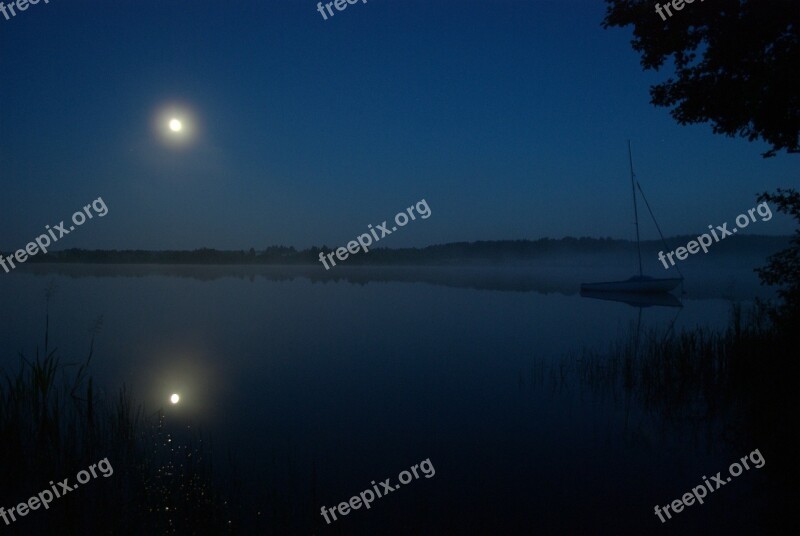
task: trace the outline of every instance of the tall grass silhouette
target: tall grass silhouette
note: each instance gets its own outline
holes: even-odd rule
[[[648,417],[626,420],[626,433],[632,438],[642,438],[638,427],[654,424],[669,435],[691,441],[689,436],[701,438],[703,443],[737,452],[749,452],[758,447],[770,461],[764,469],[769,481],[759,491],[773,513],[764,522],[780,533],[782,516],[794,510],[794,488],[800,475],[796,461],[798,442],[794,427],[798,393],[797,355],[798,332],[769,320],[774,309],[757,301],[751,308],[733,305],[728,328],[719,331],[697,326],[678,333],[667,333],[654,329],[639,334],[634,325],[628,334],[615,341],[605,350],[587,348],[578,354],[565,356],[552,362],[549,367],[549,378],[554,390],[565,390],[576,384],[581,391],[591,393],[596,401],[608,401],[626,409],[625,415],[642,413]],[[542,370],[539,375],[543,385],[546,374]]]
[[[107,399],[99,393],[90,374],[100,322],[94,325],[86,358],[77,362],[62,360],[57,348],[51,346],[49,303],[53,289],[46,292],[47,309],[45,316],[44,344],[30,358],[20,352],[19,364],[14,371],[2,370],[0,387],[0,505],[10,508],[67,477],[73,485],[77,472],[106,457],[115,471],[109,478],[98,478],[52,502],[48,510],[40,508],[4,527],[5,533],[32,534],[231,534],[237,525],[228,502],[221,493],[222,483],[216,479],[207,443],[197,432],[173,430],[160,410],[149,416],[123,384],[116,396]]]

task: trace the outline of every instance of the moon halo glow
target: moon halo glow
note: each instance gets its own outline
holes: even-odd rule
[[[166,104],[154,112],[151,125],[160,142],[173,148],[188,147],[192,146],[200,134],[200,127],[196,115],[190,107],[177,104]]]

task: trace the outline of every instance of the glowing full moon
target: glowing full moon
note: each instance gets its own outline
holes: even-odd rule
[[[171,403],[173,404],[177,404],[180,400],[180,398],[178,394],[172,394],[170,398]]]
[[[182,128],[182,124],[180,120],[174,118],[169,121],[169,128],[174,132],[179,132]]]

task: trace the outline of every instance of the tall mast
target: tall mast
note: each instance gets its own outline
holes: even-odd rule
[[[639,229],[638,213],[635,189],[635,175],[633,169],[631,147],[630,139],[628,140],[630,169],[631,178],[634,209],[635,216],[636,234],[639,269],[640,276],[643,276],[641,253]]]

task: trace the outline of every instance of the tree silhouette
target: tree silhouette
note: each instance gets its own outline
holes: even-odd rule
[[[783,300],[783,304],[774,311],[774,318],[788,327],[792,326],[795,333],[800,317],[800,228],[798,228],[792,238],[790,247],[771,256],[767,267],[756,269],[763,284],[779,286],[778,294]],[[779,188],[776,194],[764,193],[759,196],[759,201],[774,203],[779,211],[792,216],[800,225],[800,193],[792,189],[784,190]]]
[[[649,0],[606,0],[608,7],[603,24],[604,28],[633,26],[632,48],[641,54],[641,64],[647,70],[661,70],[666,64],[674,67],[674,76],[650,88],[653,105],[671,108],[671,114],[681,125],[710,122],[715,133],[744,137],[751,141],[760,139],[773,146],[764,157],[773,156],[782,150],[800,153],[800,78],[796,75],[800,62],[800,0],[722,0],[686,2],[680,11],[671,10],[672,16],[663,20],[655,11],[656,2]],[[671,5],[668,0],[660,3]]]

